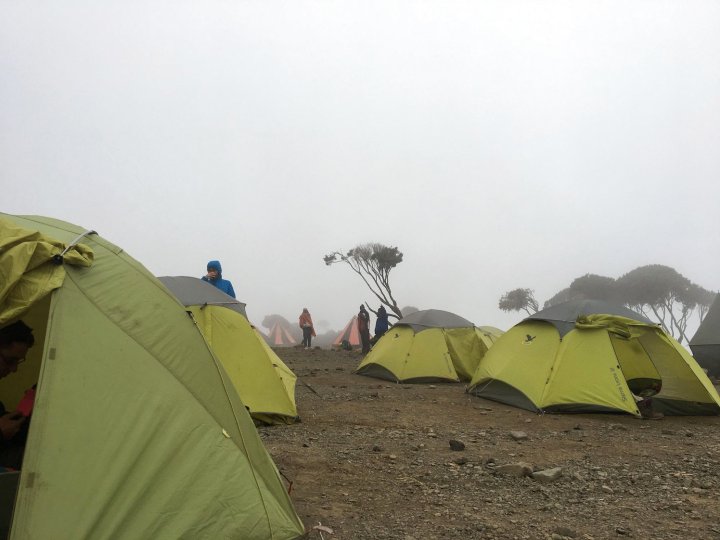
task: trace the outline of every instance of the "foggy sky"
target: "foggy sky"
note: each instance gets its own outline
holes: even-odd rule
[[[303,307],[338,331],[365,301],[379,305],[347,266],[324,266],[322,255],[372,240],[401,248],[406,260],[390,274],[398,304],[450,310],[478,324],[510,328],[522,315],[501,313],[496,303],[503,292],[518,287],[532,287],[541,303],[586,272],[616,277],[644,264],[666,264],[708,289],[720,290],[720,2],[679,1],[289,2],[22,2],[0,0],[0,173],[4,213],[53,216],[93,230],[122,247],[157,275],[203,275],[208,259],[219,259],[256,325],[270,312],[295,320]]]

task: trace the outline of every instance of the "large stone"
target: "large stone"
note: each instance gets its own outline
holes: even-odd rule
[[[462,451],[465,449],[465,445],[463,442],[456,440],[450,440],[449,443],[451,450],[456,451]]]
[[[528,439],[528,435],[526,432],[522,431],[510,431],[510,435],[514,440],[519,441],[523,441]]]
[[[493,469],[496,473],[509,476],[520,477],[530,476],[533,474],[533,470],[532,465],[525,462],[517,462],[519,463],[506,464],[497,466]]]
[[[532,473],[532,478],[537,481],[543,483],[547,483],[554,482],[562,476],[562,468],[558,467],[554,468],[538,471]]]

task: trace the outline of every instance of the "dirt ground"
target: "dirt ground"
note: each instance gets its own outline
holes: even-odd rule
[[[259,428],[261,436],[282,473],[292,481],[291,494],[297,510],[310,533],[308,538],[331,540],[382,539],[419,540],[442,539],[597,539],[618,538],[653,539],[720,539],[720,417],[667,417],[661,420],[640,420],[624,415],[540,415],[465,394],[463,384],[400,384],[351,374],[361,359],[360,352],[290,349],[275,350],[298,377],[296,400],[302,421],[294,425]],[[525,463],[535,471],[561,468],[561,477],[547,481],[514,474],[503,465]],[[311,528],[320,524],[333,530],[332,534]]]

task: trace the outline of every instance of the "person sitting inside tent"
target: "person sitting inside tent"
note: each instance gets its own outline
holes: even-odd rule
[[[210,283],[223,292],[236,299],[236,296],[231,281],[222,278],[222,268],[220,262],[216,260],[212,260],[207,263],[207,274],[201,278],[202,280]]]
[[[655,420],[664,418],[663,414],[654,410],[652,398],[660,392],[662,385],[662,381],[654,379],[635,379],[627,381],[630,390],[635,400],[639,411],[643,419],[651,419]]]
[[[28,420],[31,410],[31,399],[34,395],[34,388],[27,392],[28,399],[23,399],[17,410],[10,412],[6,410],[4,404],[0,401],[0,469],[19,469],[21,465],[27,436]],[[3,378],[17,371],[18,367],[24,360],[29,348],[34,345],[34,338],[31,328],[21,321],[17,321],[0,329],[0,378]]]

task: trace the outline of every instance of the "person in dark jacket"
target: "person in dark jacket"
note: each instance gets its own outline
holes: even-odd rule
[[[375,342],[388,330],[389,326],[388,315],[383,305],[381,305],[377,312],[377,317],[375,325],[374,340]]]
[[[223,292],[236,299],[236,296],[231,281],[222,278],[222,268],[220,262],[216,260],[212,260],[207,263],[207,274],[201,278],[202,280],[210,283]]]
[[[369,333],[370,318],[368,313],[363,305],[360,305],[360,310],[357,316],[357,323],[362,345],[362,353],[365,354],[370,351],[370,331]]]

